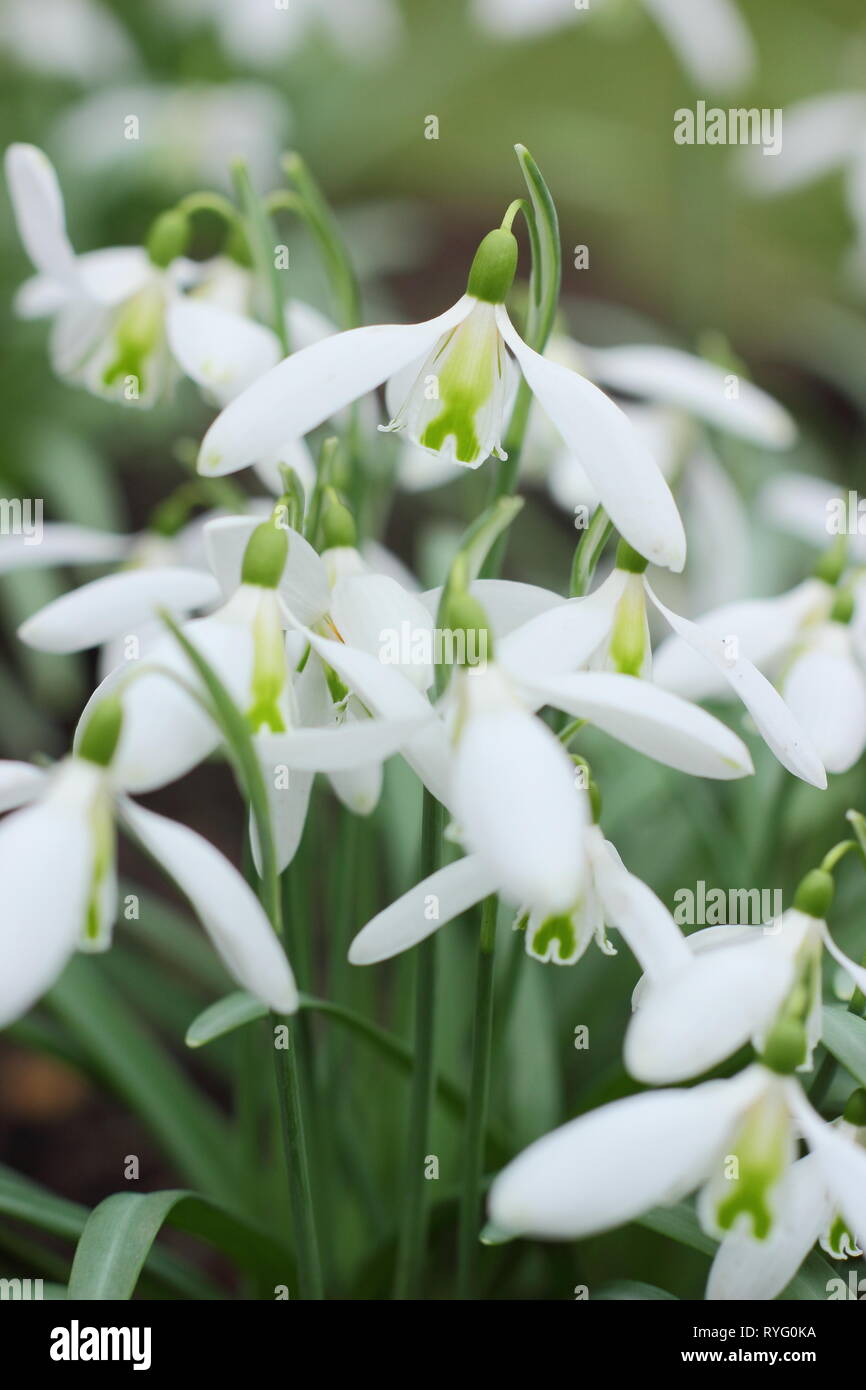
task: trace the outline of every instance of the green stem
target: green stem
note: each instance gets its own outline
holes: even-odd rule
[[[436,932],[418,946],[415,955],[415,1026],[414,1059],[401,1226],[398,1245],[394,1297],[399,1300],[413,1299],[418,1295],[426,1243],[428,1215],[427,1186],[424,1170],[429,1138],[435,1078]],[[421,878],[433,873],[438,865],[442,814],[439,803],[425,787],[422,813]]]
[[[612,523],[603,508],[598,506],[584,534],[575,549],[569,591],[571,597],[582,597],[586,595],[590,587],[599,560],[612,530]]]
[[[472,1064],[463,1184],[459,1217],[457,1298],[463,1300],[473,1298],[480,1226],[479,1215],[484,1159],[484,1143],[489,1099],[494,987],[494,960],[498,899],[493,895],[485,899],[482,907],[478,949],[472,1053]]]
[[[361,321],[360,292],[352,264],[335,216],[323,194],[300,155],[294,152],[285,156],[282,162],[286,174],[293,186],[303,208],[303,213],[320,246],[339,313],[341,328],[346,329],[358,326]]]
[[[280,271],[277,267],[274,252],[276,244],[270,220],[261,201],[254,192],[246,165],[243,160],[235,160],[232,166],[232,174],[239,201],[243,209],[247,234],[254,265],[269,295],[271,303],[271,325],[280,343],[284,355],[289,355],[290,348],[284,310],[283,286]]]

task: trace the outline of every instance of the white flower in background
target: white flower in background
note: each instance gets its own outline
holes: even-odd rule
[[[137,61],[135,51],[125,31],[108,6],[95,0],[41,0],[37,6],[29,0],[5,0],[0,12],[0,48],[22,67],[47,76],[67,78],[86,84],[104,79],[114,80],[120,72],[134,67]]]
[[[835,171],[843,170],[848,205],[858,239],[859,258],[866,256],[866,93],[855,91],[840,91],[809,98],[784,110],[784,143],[779,155],[772,160],[756,159],[753,151],[742,151],[741,168],[744,180],[752,193],[759,197],[779,196],[808,185]]]
[[[382,59],[393,49],[402,32],[401,16],[394,0],[162,0],[171,19],[183,24],[212,23],[217,27],[224,50],[240,62],[265,69],[273,69],[289,55],[295,54],[305,42],[319,34],[325,35],[344,57],[356,62]]]
[[[712,1265],[706,1293],[707,1301],[770,1301],[785,1289],[817,1240],[825,1253],[838,1260],[858,1257],[863,1253],[840,1211],[836,1176],[850,1173],[854,1183],[861,1182],[856,1152],[852,1160],[851,1147],[866,1142],[866,1114],[862,1092],[853,1095],[844,1113],[855,1115],[855,1124],[843,1117],[832,1128],[818,1122],[811,1112],[804,1109],[799,1118],[801,1129],[814,1151],[792,1165],[778,1189],[776,1217],[771,1234],[759,1243],[740,1231],[728,1232],[721,1244]]]
[[[260,82],[233,81],[220,84],[188,83],[144,83],[91,93],[66,109],[51,133],[50,144],[65,166],[78,172],[120,180],[126,184],[147,181],[173,192],[200,185],[228,188],[231,161],[238,157],[246,162],[255,188],[270,186],[279,174],[279,159],[291,129],[291,108],[283,94]],[[129,136],[131,118],[138,123]]]
[[[757,506],[761,520],[797,540],[824,551],[840,536],[844,537],[847,554],[853,564],[866,564],[866,502],[853,490],[824,478],[793,472],[784,472],[773,477],[762,487],[757,496]]]
[[[0,763],[0,808],[15,811],[0,826],[0,1024],[4,1025],[25,1012],[52,985],[74,950],[101,951],[109,948],[117,907],[116,820],[120,821],[174,881],[190,901],[226,965],[239,984],[278,1012],[292,1012],[297,1006],[297,994],[290,967],[259,902],[241,875],[209,842],[190,829],[133,804],[113,763],[123,717],[120,701],[112,698],[92,708],[81,727],[77,751],[48,772],[19,763]]]
[[[666,685],[654,663],[647,622],[647,598],[661,614],[702,676],[706,667],[708,686],[731,687],[743,702],[760,734],[785,768],[812,785],[826,787],[826,772],[805,728],[748,656],[725,642],[726,632],[716,633],[675,614],[660,601],[645,576],[642,560],[620,545],[615,569],[596,591],[587,597],[567,600],[556,609],[543,614],[510,638],[505,648],[511,658],[541,670],[575,671],[584,666],[640,678],[655,675],[658,684]],[[692,698],[703,698],[704,686],[700,690],[676,691]]]
[[[230,403],[205,434],[198,467],[205,476],[232,473],[270,454],[283,438],[303,436],[351,402],[413,366],[412,381],[389,428],[405,430],[414,442],[465,466],[476,467],[499,448],[509,393],[510,349],[535,397],[583,465],[619,532],[655,562],[679,571],[685,562],[685,538],[673,497],[651,456],[618,407],[589,381],[530,350],[513,328],[503,303],[516,269],[517,243],[511,233],[503,229],[488,234],[475,257],[466,293],[447,313],[421,324],[373,326],[341,333],[290,356]]]
[[[539,961],[567,965],[578,961],[594,938],[605,954],[615,953],[606,936],[606,927],[619,930],[646,971],[662,977],[689,956],[684,940],[669,913],[645,884],[625,869],[614,847],[605,839],[598,825],[589,824],[581,792],[575,787],[580,823],[577,842],[565,846],[563,863],[557,865],[557,879],[566,883],[573,899],[568,908],[551,911],[548,900],[538,906],[524,905],[514,927],[525,930],[526,952]],[[371,920],[356,937],[349,950],[349,960],[358,966],[376,963],[407,950],[495,891],[508,900],[508,888],[481,855],[470,855],[435,872]]]
[[[803,1053],[797,1062],[798,1070],[810,1070],[814,1050],[822,1034],[822,962],[824,948],[861,990],[866,991],[866,969],[849,959],[832,940],[825,919],[834,888],[830,874],[817,870],[805,877],[795,897],[795,905],[774,922],[763,927],[739,926],[710,927],[687,938],[690,955],[668,974],[640,985],[636,995],[637,1007],[626,1033],[624,1057],[627,1068],[637,1079],[651,1084],[672,1083],[695,1077],[715,1066],[751,1040],[759,1050],[779,1016],[794,1017],[802,1025]]]
[[[417,716],[398,722],[370,720],[357,706],[341,707],[342,725],[337,724],[326,681],[316,661],[307,661],[295,676],[302,647],[290,665],[284,629],[283,607],[318,622],[330,599],[322,559],[296,531],[251,517],[230,517],[208,522],[204,530],[210,563],[226,601],[212,613],[184,624],[183,632],[217,674],[250,724],[269,794],[275,840],[281,869],[291,861],[301,839],[314,772],[332,773],[338,790],[348,799],[356,789],[351,774],[363,780],[352,808],[368,810],[370,768],[395,753],[419,722]],[[114,763],[128,788],[144,792],[183,776],[220,746],[220,732],[200,700],[198,675],[172,635],[164,633],[108,675],[90,701],[96,705],[108,693],[122,689],[125,718]],[[41,651],[83,650],[134,631],[163,608],[182,613],[214,597],[212,575],[155,569],[123,572],[81,587],[48,605],[24,624],[20,636]],[[402,610],[429,621],[425,610],[392,580],[370,575],[376,583],[358,599],[356,621],[373,629],[388,625],[387,616],[369,617],[364,597],[374,604],[397,600]],[[342,617],[350,628],[352,613]]]
[[[195,378],[219,384],[224,399],[243,388],[273,362],[273,347],[269,330],[232,310],[204,301],[211,275],[218,298],[225,293],[226,264],[221,258],[205,266],[176,257],[162,270],[141,247],[117,247],[76,256],[66,234],[64,204],[55,171],[45,155],[34,146],[15,144],[6,151],[6,169],[19,235],[38,273],[19,289],[15,302],[16,313],[25,318],[51,317],[50,356],[56,373],[106,398],[149,406],[171,386],[177,373],[173,344],[177,340],[177,357]],[[194,295],[182,296],[182,289],[196,286]]]
[[[697,86],[719,91],[737,88],[747,81],[755,67],[756,57],[751,36],[733,0],[639,0],[644,9],[652,18]],[[574,0],[474,0],[474,11],[479,24],[505,39],[529,37],[553,31],[610,9],[614,19],[623,8],[621,0],[591,0],[591,5],[579,9]]]
[[[675,1203],[699,1187],[698,1214],[705,1230],[717,1239],[735,1235],[739,1249],[760,1262],[779,1232],[788,1230],[797,1134],[806,1138],[831,1203],[855,1238],[866,1231],[866,1153],[847,1132],[826,1124],[807,1103],[796,1080],[756,1063],[732,1079],[707,1081],[693,1088],[652,1091],[606,1105],[567,1124],[531,1145],[505,1168],[492,1185],[489,1204],[490,1221],[503,1232],[552,1239],[578,1239],[627,1223],[657,1205]],[[730,1275],[730,1253],[719,1254],[723,1274]],[[711,1297],[749,1296],[718,1292],[711,1274]],[[806,1230],[795,1232],[796,1243],[805,1242]]]
[[[857,762],[866,746],[866,644],[864,607],[859,584],[853,591],[835,588],[818,578],[806,581],[784,595],[726,605],[702,617],[692,628],[706,640],[720,644],[761,669],[778,686],[786,705],[829,773],[844,773]],[[657,683],[690,699],[706,699],[725,694],[722,670],[713,671],[687,643],[672,636],[655,653],[654,678]]]

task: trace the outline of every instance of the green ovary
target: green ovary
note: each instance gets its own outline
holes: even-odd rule
[[[528,941],[528,946],[532,954],[545,959],[549,949],[553,943],[557,943],[552,957],[562,963],[568,961],[576,954],[577,940],[573,920],[565,914],[548,917],[537,929]]]

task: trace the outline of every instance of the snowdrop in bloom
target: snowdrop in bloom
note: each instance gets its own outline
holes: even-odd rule
[[[733,651],[711,632],[670,611],[657,597],[645,576],[645,561],[623,543],[617,550],[617,565],[606,581],[589,597],[569,600],[556,609],[541,615],[520,634],[509,639],[512,658],[520,653],[520,643],[536,648],[540,665],[567,652],[571,670],[584,666],[639,677],[650,677],[653,667],[646,612],[647,597],[679,638],[698,668],[706,667],[709,675],[734,689],[751,715],[763,738],[785,768],[815,786],[826,787],[826,774],[811,741],[776,690],[745,655]]]
[[[230,403],[205,434],[198,465],[205,476],[232,473],[272,453],[284,438],[303,436],[351,402],[401,373],[409,377],[389,429],[403,431],[415,444],[466,466],[477,467],[491,454],[502,456],[500,441],[511,393],[509,348],[536,399],[577,456],[621,534],[656,563],[680,571],[685,560],[685,537],[673,498],[650,453],[618,407],[586,379],[537,354],[522,341],[503,306],[517,267],[517,242],[511,232],[501,227],[483,239],[471,268],[466,294],[447,312],[422,324],[376,326],[349,330],[291,355]]]
[[[33,71],[89,84],[103,79],[115,80],[120,71],[133,67],[136,62],[135,51],[124,30],[108,6],[95,0],[44,0],[36,7],[28,0],[5,0],[0,16],[0,46],[22,66]]]
[[[76,255],[67,237],[63,199],[54,169],[45,155],[34,146],[15,144],[6,151],[6,169],[19,235],[38,273],[20,288],[14,306],[21,317],[51,317],[50,356],[56,374],[108,399],[149,406],[170,388],[177,373],[171,340],[177,335],[180,359],[196,375],[220,382],[226,394],[243,387],[271,365],[270,332],[240,314],[203,303],[201,283],[197,294],[181,298],[183,289],[207,278],[207,270],[170,253],[158,266],[142,247],[119,247]],[[223,277],[222,262],[217,262],[216,279]],[[163,222],[171,242],[176,234]]]
[[[856,1152],[852,1160],[851,1145],[863,1147],[866,1135],[866,1097],[862,1090],[851,1095],[844,1116],[831,1128],[822,1123],[805,1107],[800,1116],[800,1126],[813,1151],[792,1165],[779,1188],[776,1219],[769,1237],[758,1243],[740,1230],[726,1234],[714,1259],[706,1292],[707,1300],[771,1300],[785,1289],[817,1240],[825,1253],[838,1260],[860,1257],[862,1251],[839,1209],[837,1175],[850,1170],[856,1183],[859,1169]]]
[[[861,990],[866,990],[866,969],[849,959],[832,940],[825,919],[834,892],[832,875],[816,869],[802,881],[791,909],[766,927],[734,926],[711,927],[688,938],[687,944],[692,954],[662,978],[648,981],[638,989],[638,1005],[626,1033],[624,1056],[628,1070],[637,1078],[651,1084],[678,1082],[704,1073],[751,1040],[758,1049],[779,1016],[802,1024],[803,1053],[797,1069],[811,1070],[814,1049],[822,1035],[822,958],[824,948]]]
[[[755,65],[755,54],[751,37],[733,0],[642,0],[643,7],[658,26],[697,86],[719,91],[739,87],[748,79]],[[474,0],[474,9],[480,24],[504,38],[518,38],[547,33],[602,10],[604,4],[614,8],[613,0],[594,0],[586,7],[576,6],[574,0]]]
[[[488,1209],[494,1226],[508,1233],[554,1239],[578,1239],[627,1223],[656,1205],[674,1203],[699,1188],[698,1213],[704,1230],[718,1239],[735,1233],[743,1266],[745,1249],[760,1263],[769,1241],[802,1247],[808,1234],[805,1229],[789,1232],[791,1185],[803,1180],[794,1163],[798,1135],[806,1139],[820,1174],[820,1183],[854,1239],[866,1230],[866,1153],[847,1132],[826,1124],[808,1104],[798,1083],[787,1073],[784,1055],[779,1060],[783,1074],[759,1062],[731,1079],[708,1081],[693,1088],[648,1092],[606,1105],[567,1124],[531,1145],[504,1169],[492,1186]],[[733,1259],[729,1246],[711,1290],[727,1283],[728,1292],[709,1296],[734,1297],[729,1281]],[[809,1246],[819,1234],[814,1223]]]
[[[291,1013],[297,1006],[297,994],[289,964],[253,891],[223,856],[196,832],[132,803],[113,763],[123,723],[122,705],[116,697],[92,706],[81,724],[76,751],[48,772],[22,763],[0,763],[0,808],[14,812],[0,826],[0,958],[0,1022],[4,1025],[22,1014],[50,987],[75,949],[94,952],[108,949],[117,907],[116,820],[120,821],[188,897],[228,968],[240,984],[278,1012]]]
[[[713,671],[695,649],[709,640],[760,668],[778,686],[787,707],[829,773],[843,773],[855,764],[866,746],[866,676],[864,666],[863,606],[857,588],[835,588],[821,578],[813,578],[777,598],[743,601],[711,611],[691,627],[691,636],[697,633],[700,639],[689,646],[689,638],[673,624],[676,635],[664,642],[655,655],[654,678],[660,685],[695,700],[724,694],[723,668]]]

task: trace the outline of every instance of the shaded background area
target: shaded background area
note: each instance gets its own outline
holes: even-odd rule
[[[783,460],[727,438],[713,441],[748,503],[771,471],[795,466],[857,488],[863,472],[866,399],[866,272],[858,279],[854,229],[839,173],[775,200],[751,197],[737,174],[739,150],[676,146],[673,113],[703,97],[721,104],[782,108],[816,93],[864,89],[866,20],[861,0],[740,0],[760,58],[753,81],[729,100],[697,89],[637,0],[611,0],[594,16],[534,40],[502,42],[473,26],[463,0],[404,0],[393,48],[374,62],[347,55],[323,32],[263,68],[226,47],[206,9],[162,0],[151,5],[104,4],[78,78],[64,70],[61,36],[48,15],[43,43],[27,55],[10,42],[8,14],[0,28],[0,136],[42,145],[57,164],[76,250],[141,241],[153,218],[184,192],[212,186],[237,152],[247,153],[260,191],[278,186],[280,150],[299,148],[336,207],[361,276],[366,320],[432,316],[461,294],[474,246],[522,189],[513,143],[529,146],[558,204],[564,252],[563,308],[571,332],[588,343],[664,341],[699,350],[711,335],[796,414],[803,436]],[[234,1079],[251,1074],[250,1059],[232,1039],[190,1059],[181,1042],[187,1023],[228,985],[162,881],[138,856],[126,851],[122,866],[141,901],[138,919],[118,925],[120,948],[100,962],[76,961],[57,998],[0,1042],[0,1160],[72,1200],[90,1205],[123,1185],[125,1157],[139,1155],[143,1190],[197,1179],[161,1127],[160,1084],[142,1098],[136,1075],[154,1073],[152,1048],[177,1058],[206,1101],[202,1124],[232,1111]],[[13,321],[10,299],[29,270],[5,202],[1,228],[0,494],[44,498],[46,518],[140,531],[161,499],[178,484],[211,414],[187,382],[172,401],[146,413],[108,405],[54,380],[46,361],[44,324]],[[748,786],[695,785],[590,735],[585,749],[607,790],[604,827],[630,865],[670,904],[677,887],[703,879],[719,888],[764,882],[768,854],[781,845],[768,887],[787,890],[841,833],[845,808],[866,801],[861,769],[835,780],[824,797],[799,785],[780,806],[777,769],[756,749],[757,780]],[[503,952],[503,988],[522,962],[510,1031],[498,1033],[495,1113],[509,1153],[567,1116],[628,1090],[618,1053],[636,968],[623,950],[614,961],[591,953],[572,971],[547,970]],[[417,843],[418,792],[404,769],[390,765],[384,802],[350,847],[366,867],[353,916],[341,901],[346,829],[322,787],[308,834],[314,980],[401,1033],[407,1027],[407,969],[340,973],[333,924],[351,918],[353,930],[412,881]],[[405,1083],[361,1048],[316,1026],[312,1041],[347,1058],[338,1203],[330,1215],[338,1238],[337,1283],[358,1298],[382,1295],[403,1133]],[[0,577],[0,615],[6,635],[0,674],[0,726],[4,756],[61,755],[94,676],[90,659],[44,656],[14,643],[15,625],[71,583],[71,576],[41,569]],[[524,1244],[484,1255],[488,1296],[569,1298],[574,1284],[643,1277],[683,1296],[700,1296],[706,1260],[632,1226],[571,1250]],[[462,478],[432,494],[397,496],[383,538],[427,583],[439,582],[458,531],[484,498],[483,482]],[[509,575],[564,590],[576,533],[540,487],[532,488],[509,552]],[[238,862],[243,820],[225,769],[210,765],[151,803],[202,830]],[[466,1079],[472,932],[456,923],[443,956],[441,1067]],[[813,553],[756,528],[750,540],[753,586],[772,593],[808,571]],[[288,225],[289,293],[330,310],[327,288],[302,235]],[[852,956],[866,946],[861,894],[853,866],[842,875],[837,937]],[[119,1007],[135,1031],[126,1057],[100,1057],[99,1010]],[[0,1231],[0,1258],[63,1274],[9,1222]],[[435,1139],[444,1171],[459,1157],[459,1125],[440,1112]],[[454,1204],[446,1193],[436,1210],[436,1257],[446,1269]],[[118,134],[118,113],[142,111],[148,139],[135,149]],[[267,1182],[250,1199],[267,1221],[283,1199]],[[357,1263],[373,1229],[382,1246],[381,1263]],[[209,254],[216,231],[203,222],[196,254]],[[220,1286],[242,1292],[230,1270],[214,1266]],[[577,1025],[590,1027],[589,1052],[573,1047]],[[573,247],[589,247],[589,268],[575,269]],[[424,138],[434,115],[439,139]]]

